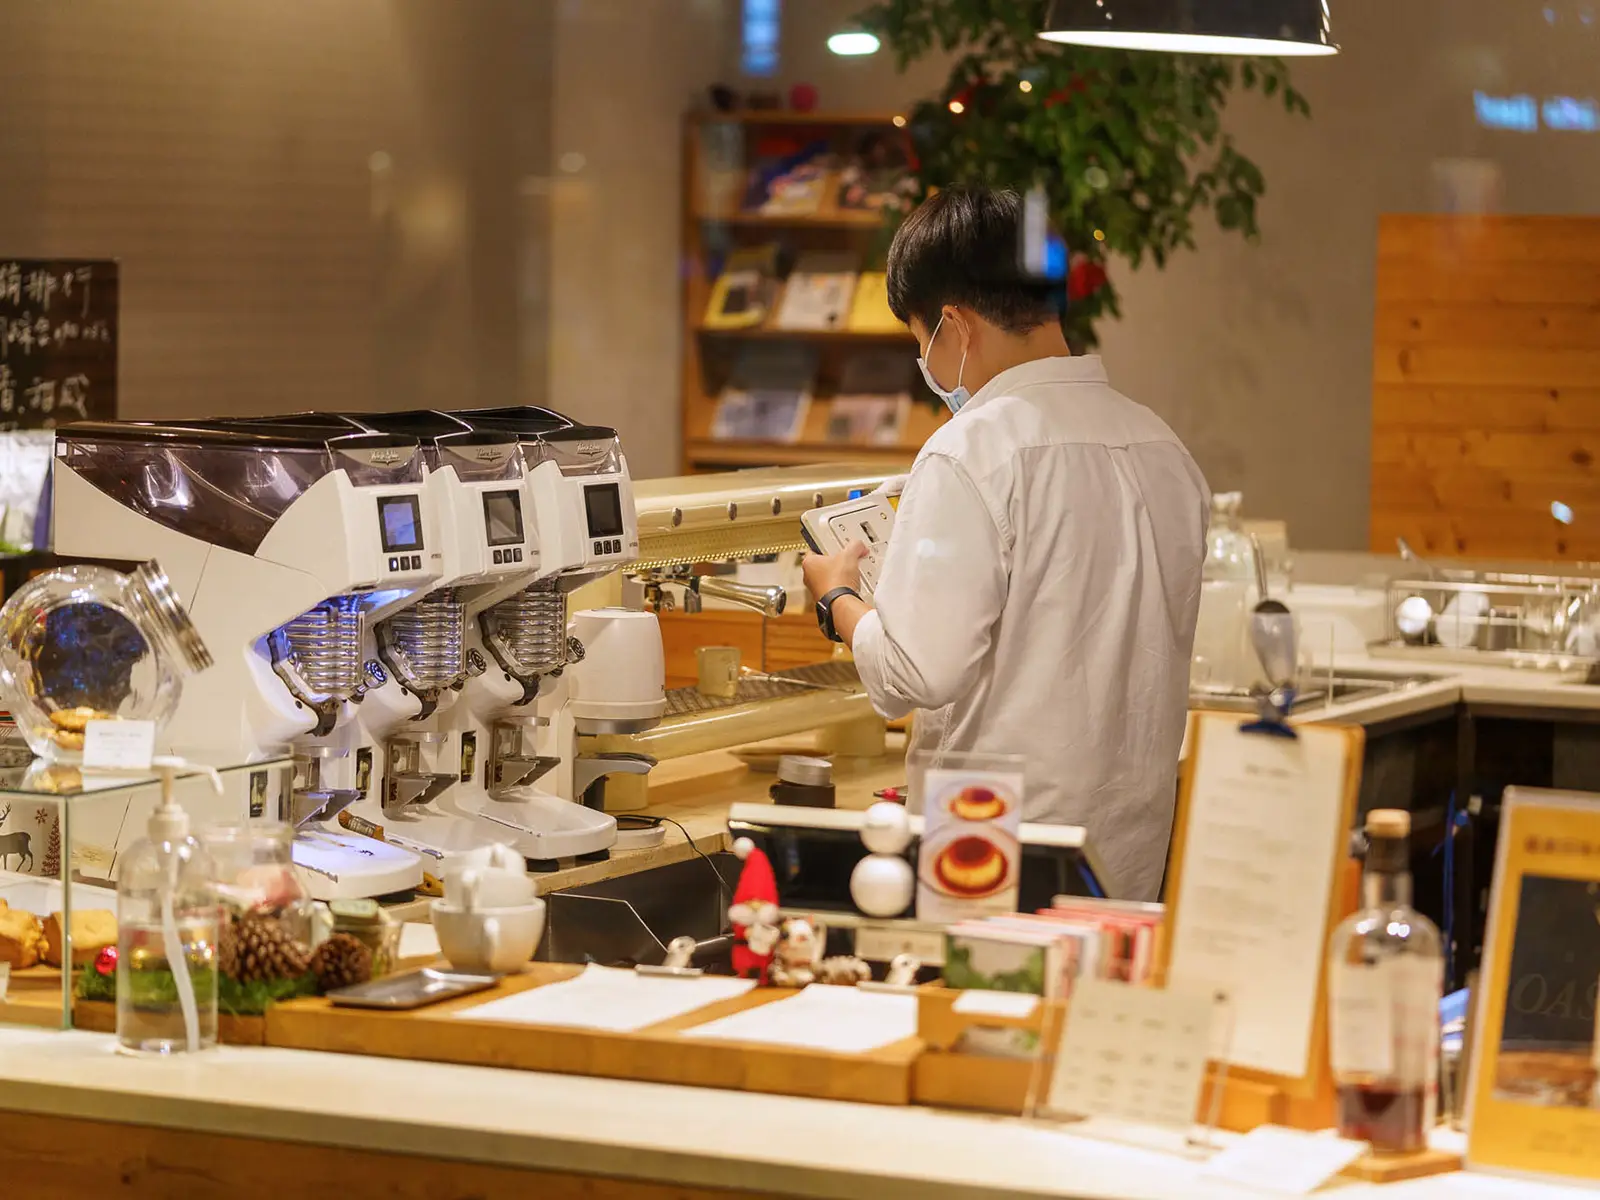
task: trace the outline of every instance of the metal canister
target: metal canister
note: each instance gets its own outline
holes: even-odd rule
[[[836,807],[836,796],[830,760],[821,758],[785,755],[779,759],[778,780],[768,791],[775,803],[783,805],[831,808]]]

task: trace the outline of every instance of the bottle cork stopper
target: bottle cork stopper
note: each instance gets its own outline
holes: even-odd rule
[[[1402,810],[1380,809],[1369,812],[1366,819],[1365,829],[1369,837],[1398,838],[1409,838],[1411,819],[1411,814]]]

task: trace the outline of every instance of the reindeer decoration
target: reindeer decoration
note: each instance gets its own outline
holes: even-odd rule
[[[30,846],[30,837],[27,832],[19,831],[0,836],[0,869],[5,869],[7,856],[16,855],[18,859],[17,870],[21,870],[25,859],[30,869],[33,865],[34,859]],[[11,813],[11,805],[7,804],[0,812],[0,828]]]

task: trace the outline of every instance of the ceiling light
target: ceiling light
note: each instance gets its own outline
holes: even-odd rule
[[[1056,42],[1105,48],[1225,55],[1308,56],[1337,54],[1339,48],[1332,38],[1327,0],[1054,0],[1040,37]]]
[[[833,53],[843,56],[864,56],[876,53],[880,47],[880,40],[875,34],[863,31],[848,31],[834,34],[828,40],[828,47]]]

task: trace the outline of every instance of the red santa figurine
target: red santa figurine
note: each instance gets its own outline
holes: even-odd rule
[[[768,967],[779,938],[778,894],[775,876],[767,855],[748,838],[739,838],[734,845],[732,852],[744,862],[728,913],[733,929],[732,965],[735,974],[742,978],[754,978],[763,984],[767,982]]]

